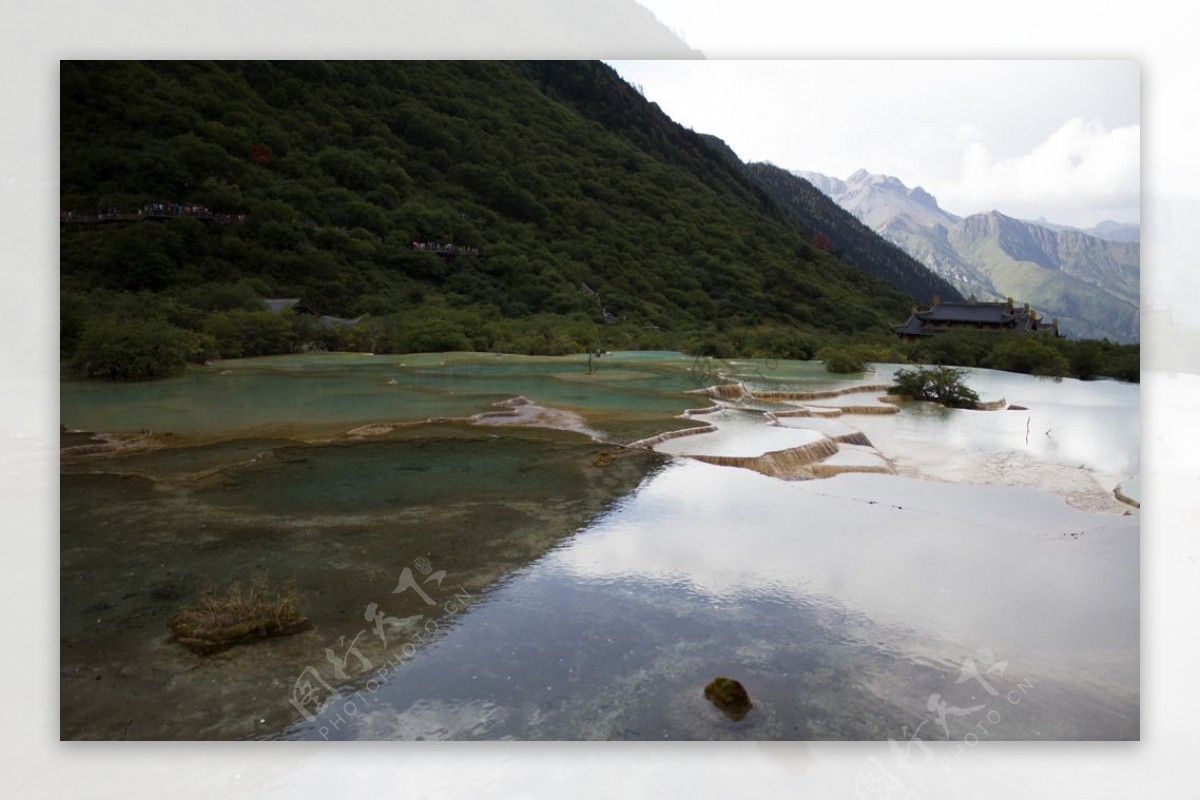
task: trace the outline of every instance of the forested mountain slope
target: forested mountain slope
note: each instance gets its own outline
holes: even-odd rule
[[[833,333],[886,327],[902,318],[914,298],[813,245],[805,230],[759,186],[697,134],[677,125],[603,64],[588,62],[63,62],[61,70],[61,204],[72,216],[61,225],[62,359],[89,374],[106,375],[114,341],[155,340],[162,358],[255,355],[317,343],[382,351],[465,349],[563,353],[590,347],[682,347],[805,356]],[[301,297],[303,308],[360,322],[317,329],[308,315],[264,311],[265,297]],[[448,254],[414,249],[413,242],[456,245]]]

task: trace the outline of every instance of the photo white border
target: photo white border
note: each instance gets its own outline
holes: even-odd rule
[[[543,0],[385,0],[330,3],[274,0],[175,2],[65,0],[0,7],[1,133],[0,164],[0,281],[5,336],[0,342],[6,387],[0,461],[8,532],[0,599],[8,657],[5,661],[6,725],[1,736],[0,796],[155,797],[473,796],[478,797],[852,797],[856,770],[870,755],[887,756],[886,743],[352,743],[59,743],[58,738],[58,389],[57,328],[58,60],[85,58],[266,58],[535,57],[596,58],[679,57],[680,52],[620,0],[572,3]],[[1179,109],[1176,98],[1200,97],[1192,7],[1177,3],[1169,16],[1132,2],[983,4],[868,0],[846,3],[690,0],[696,23],[672,21],[672,1],[645,0],[711,58],[1134,58],[1143,65],[1143,192],[1189,195],[1186,176],[1196,176],[1196,107]],[[962,760],[928,793],[933,797],[1188,797],[1196,794],[1192,752],[1197,703],[1192,681],[1198,657],[1196,524],[1200,519],[1197,467],[1200,351],[1184,351],[1191,371],[1143,384],[1143,706],[1141,743],[986,743]],[[1196,261],[1145,264],[1146,283],[1171,281]],[[1143,362],[1170,344],[1156,334],[1143,340]]]

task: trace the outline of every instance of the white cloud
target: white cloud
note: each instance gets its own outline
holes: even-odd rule
[[[910,186],[923,185],[952,213],[967,214],[994,209],[1017,216],[1087,226],[1107,218],[1130,222],[1138,220],[1140,67],[1129,60],[880,61],[872,60],[734,61],[612,61],[620,75],[644,86],[645,95],[681,124],[723,138],[745,161],[767,160],[788,169],[817,171],[844,179],[859,168],[898,177]],[[1194,126],[1176,125],[1179,140]],[[1181,101],[1172,108],[1198,107]],[[1170,122],[1181,122],[1177,111]]]
[[[1102,121],[1071,118],[1025,154],[997,159],[986,144],[977,140],[967,143],[962,151],[959,176],[933,188],[943,206],[961,214],[998,209],[1013,216],[1030,217],[1044,216],[1055,222],[1086,226],[1107,218],[1129,221],[1138,220],[1140,185],[1140,126],[1132,125],[1109,128]]]

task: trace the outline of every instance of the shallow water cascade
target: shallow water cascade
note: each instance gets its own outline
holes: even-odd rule
[[[1137,387],[1109,382],[1057,382],[978,370],[967,378],[985,399],[1004,397],[1026,410],[963,412],[878,399],[893,366],[865,376],[831,377],[816,363],[701,362],[675,353],[606,355],[593,375],[580,357],[538,358],[469,354],[386,356],[331,354],[227,362],[160,385],[63,384],[63,425],[108,433],[111,450],[63,453],[61,490],[62,728],[64,739],[229,738],[334,739],[909,739],[961,739],[977,721],[1002,717],[987,739],[1135,739],[1138,735],[1138,511],[1112,495],[1117,483],[1137,489]],[[315,628],[201,657],[168,640],[165,620],[202,590],[262,574],[295,581]],[[736,722],[711,705],[702,690],[717,675],[744,683],[754,707]],[[64,450],[96,443],[90,434],[67,431]],[[716,383],[739,391],[698,392]]]

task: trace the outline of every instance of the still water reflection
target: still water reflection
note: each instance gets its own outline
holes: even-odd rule
[[[362,692],[354,716],[329,714],[284,735],[303,738],[784,738],[884,739],[924,720],[932,692],[965,708],[982,696],[980,685],[959,683],[965,659],[983,649],[1008,665],[990,681],[1005,691],[1032,682],[1028,700],[996,738],[1130,738],[1138,736],[1137,526],[1126,518],[1080,513],[1034,490],[941,485],[890,476],[848,475],[820,482],[786,483],[750,472],[680,461],[649,479],[635,495],[548,556],[513,577],[452,624],[440,639],[375,693]],[[725,719],[703,699],[702,687],[717,674],[737,677],[757,703],[751,714],[737,724]]]

